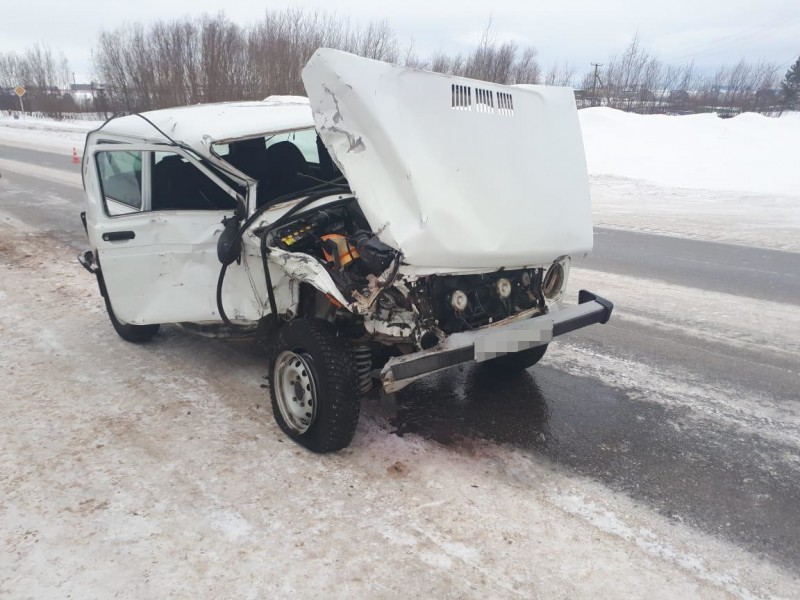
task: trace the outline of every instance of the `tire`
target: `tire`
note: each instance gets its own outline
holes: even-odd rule
[[[300,318],[285,324],[277,333],[277,338],[269,351],[269,383],[273,415],[281,430],[296,442],[317,453],[333,452],[348,447],[355,433],[360,411],[360,396],[354,359],[350,345],[337,331],[333,325],[323,320]]]
[[[518,352],[492,359],[482,363],[482,368],[497,375],[512,375],[523,371],[535,365],[539,362],[546,352],[548,345],[546,344]]]
[[[106,295],[105,300],[105,305],[111,322],[115,330],[120,337],[129,342],[136,343],[143,343],[151,340],[159,331],[160,325],[156,324],[152,325],[139,325],[123,324],[118,320]]]

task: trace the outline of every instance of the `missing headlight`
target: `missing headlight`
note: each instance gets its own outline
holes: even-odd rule
[[[564,283],[564,270],[563,265],[556,260],[546,272],[542,286],[542,292],[547,299],[552,300],[556,298],[562,290]]]

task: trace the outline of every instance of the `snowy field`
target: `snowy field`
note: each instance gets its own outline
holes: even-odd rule
[[[800,112],[773,119],[755,114],[745,114],[729,119],[721,119],[711,114],[684,116],[637,115],[606,108],[591,108],[579,112],[583,132],[591,185],[595,224],[600,226],[800,252],[800,157],[796,144],[800,136]],[[74,147],[82,153],[85,132],[100,125],[100,121],[77,121],[61,122],[30,118],[17,120],[0,115],[0,142],[69,155]],[[11,170],[16,165],[0,165]]]
[[[777,119],[749,113],[723,120],[712,114],[683,116],[637,115],[606,108],[593,108],[579,111],[591,181],[595,224],[602,226],[791,251],[800,251],[800,154],[797,144],[800,137],[800,113],[791,113]]]

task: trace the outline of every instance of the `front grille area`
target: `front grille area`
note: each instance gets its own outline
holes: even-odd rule
[[[426,324],[431,327],[436,326],[447,334],[475,329],[507,318],[525,310],[537,307],[545,308],[544,299],[541,292],[543,269],[526,269],[528,270],[500,271],[491,274],[442,276],[433,275],[419,279],[411,287],[415,302]],[[460,292],[466,295],[466,305],[461,311],[454,306],[454,295]],[[498,289],[500,280],[507,280],[510,286],[504,283],[500,285],[510,293],[504,299]]]

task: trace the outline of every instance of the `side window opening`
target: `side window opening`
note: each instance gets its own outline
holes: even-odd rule
[[[311,128],[288,132],[268,136],[234,141],[227,144],[214,144],[214,152],[233,166],[259,183],[257,194],[257,206],[262,206],[277,198],[294,193],[300,193],[322,181],[332,181],[342,175],[335,167],[325,147],[319,140],[316,130]]]
[[[316,142],[317,136],[316,130],[312,129],[305,129],[297,131],[274,135],[266,138],[266,144],[267,148],[285,141],[293,144],[299,149],[308,164],[319,164],[320,160]]]
[[[237,201],[185,157],[175,152],[159,151],[104,150],[97,153],[95,158],[99,175],[106,214],[113,217],[142,211],[179,210],[230,210],[236,208]]]
[[[152,152],[151,156],[152,164],[152,185],[151,198],[152,210],[228,210],[236,207],[236,201],[202,172],[182,156],[172,152]]]
[[[142,152],[116,150],[114,151],[105,151],[97,153],[96,158],[106,210],[108,214],[112,215],[141,210],[143,205],[142,182]]]

